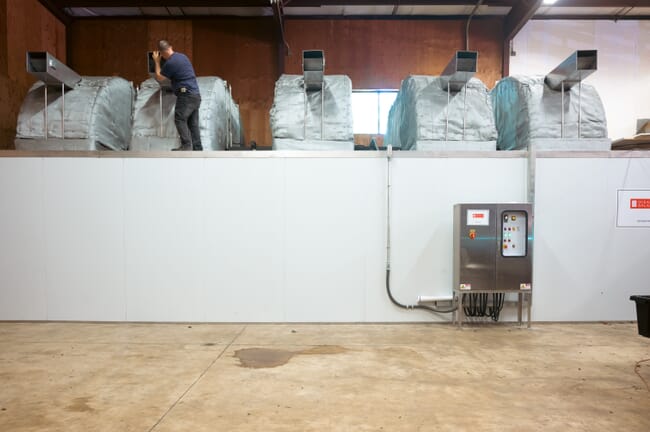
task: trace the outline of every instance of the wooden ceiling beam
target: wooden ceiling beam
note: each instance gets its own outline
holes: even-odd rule
[[[67,25],[71,22],[71,18],[64,12],[63,8],[57,0],[39,0],[40,3],[49,11],[60,21],[65,25]]]

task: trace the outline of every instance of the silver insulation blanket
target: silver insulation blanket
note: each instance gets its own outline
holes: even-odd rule
[[[390,110],[386,138],[386,142],[404,150],[425,150],[429,149],[462,150],[495,150],[497,134],[493,117],[491,100],[487,88],[479,79],[473,78],[459,91],[449,93],[441,88],[441,78],[436,76],[414,76],[403,79],[397,98]],[[476,146],[471,145],[476,141]]]
[[[499,150],[511,150],[528,149],[531,144],[540,149],[556,150],[560,149],[573,150],[571,149],[609,150],[605,112],[601,99],[593,86],[587,84],[575,85],[564,93],[564,110],[562,106],[562,92],[553,90],[544,83],[544,76],[512,76],[500,80],[491,93],[494,109],[495,120],[499,134],[497,145]],[[562,137],[562,111],[564,111],[564,137]],[[580,138],[578,132],[578,119],[581,110]]]
[[[343,148],[354,149],[353,127],[351,102],[352,86],[349,77],[342,75],[330,75],[324,77],[324,91],[316,91],[304,92],[304,77],[300,75],[282,75],[276,83],[273,105],[270,112],[270,118],[274,149],[328,149],[339,150]],[[289,142],[289,147],[285,146]]]
[[[170,89],[162,88],[155,79],[149,78],[140,86],[135,103],[131,144],[131,150],[140,151],[161,150],[168,150],[180,146],[180,139],[174,122],[174,118],[176,97]],[[199,111],[199,121],[202,145],[204,150],[225,150],[231,143],[235,145],[243,144],[242,130],[239,112],[239,107],[233,100],[227,87],[227,83],[218,77],[197,77],[201,98],[201,105]]]
[[[47,141],[44,134],[45,86],[41,81],[32,86],[22,104],[17,123],[16,148],[20,150],[127,150],[131,135],[133,102],[135,93],[131,83],[119,77],[82,77],[81,81],[72,89],[66,91],[63,99],[60,86],[48,86],[47,129]],[[63,115],[65,136],[62,138],[61,110],[63,103],[65,107]]]

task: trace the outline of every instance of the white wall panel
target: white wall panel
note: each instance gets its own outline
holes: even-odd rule
[[[369,256],[376,256],[370,249],[375,243],[370,239],[383,233],[367,231],[365,224],[381,215],[381,208],[377,208],[377,195],[383,186],[376,181],[381,178],[383,165],[380,159],[297,159],[287,159],[286,178],[286,302],[287,306],[286,321],[363,321],[365,317],[365,292],[368,273],[373,270],[372,264],[367,261]]]
[[[45,270],[43,195],[43,162],[41,158],[16,159],[0,158],[0,311],[0,319],[9,320],[43,320],[47,318]]]
[[[278,322],[285,320],[284,274],[285,205],[284,197],[285,159],[250,159],[209,159],[205,160],[204,231],[203,235],[206,260],[204,293],[202,294],[205,320],[212,321]]]
[[[43,247],[45,253],[48,320],[125,320],[124,273],[124,256],[122,159],[72,158],[44,158],[44,213],[45,241]]]
[[[533,316],[535,320],[550,321],[636,320],[634,304],[628,297],[633,294],[650,294],[650,265],[650,230],[646,228],[616,228],[617,189],[650,189],[650,159],[606,159],[538,159],[535,226],[535,262]]]
[[[378,158],[292,157],[157,158],[0,158],[0,193],[3,221],[0,232],[0,319],[179,321],[425,321],[450,319],[419,311],[404,311],[391,304],[385,293],[386,213],[386,160]],[[632,294],[648,294],[650,229],[620,228],[615,227],[617,189],[650,189],[650,158],[596,157],[541,157],[537,159],[533,320],[552,321],[619,320],[636,319]],[[455,203],[525,201],[527,160],[523,157],[397,157],[391,162],[392,194],[391,230],[392,252],[392,289],[397,300],[414,305],[418,295],[450,295],[452,274],[452,208]],[[511,309],[503,318],[512,319]]]
[[[208,261],[203,241],[204,223],[204,204],[208,193],[205,189],[204,178],[204,159],[185,158],[171,159],[124,159],[125,199],[124,222],[126,281],[126,318],[131,321],[199,321],[204,319],[202,301],[204,275]]]

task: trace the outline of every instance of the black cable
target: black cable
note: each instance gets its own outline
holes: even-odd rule
[[[450,309],[438,309],[433,307],[421,305],[405,305],[397,301],[393,296],[390,289],[390,270],[386,268],[386,288],[388,296],[392,303],[397,306],[404,309],[418,309],[425,310],[436,313],[451,313],[457,310],[458,306],[455,306]]]
[[[493,294],[492,306],[490,309],[489,314],[494,322],[499,320],[500,313],[502,310],[504,303],[505,293],[501,293],[499,294]]]

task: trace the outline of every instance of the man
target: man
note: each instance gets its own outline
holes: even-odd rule
[[[154,51],[152,55],[155,65],[155,77],[159,82],[169,79],[173,90],[177,98],[175,106],[175,124],[180,136],[180,147],[172,149],[173,151],[182,150],[202,151],[199,123],[199,109],[201,101],[200,92],[193,67],[187,56],[181,53],[174,52],[169,42],[161,39],[158,44],[159,51]],[[165,61],[163,67],[159,66],[161,56]]]

